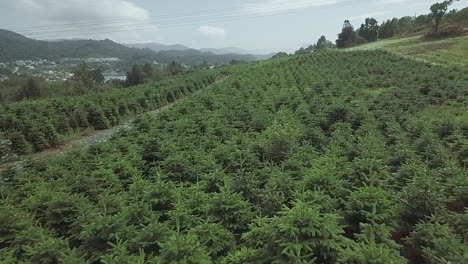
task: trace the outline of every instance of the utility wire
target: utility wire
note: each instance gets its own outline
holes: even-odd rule
[[[16,28],[12,28],[9,30],[18,31],[22,31],[36,29],[40,29],[44,28],[46,29],[59,27],[77,26],[81,26],[98,25],[102,23],[121,23],[125,22],[142,21],[147,21],[159,19],[169,18],[169,19],[173,18],[190,16],[202,14],[206,13],[210,13],[219,14],[220,12],[237,11],[241,11],[245,6],[239,7],[233,7],[221,9],[215,9],[200,11],[189,12],[168,14],[168,15],[157,16],[146,18],[133,18],[123,19],[101,20],[90,21],[77,23],[61,24],[28,27]],[[260,11],[263,9],[294,6],[301,3],[309,3],[309,0],[301,0],[297,1],[289,0],[285,0],[283,1],[279,1],[269,5],[265,8],[265,4],[253,4],[247,5],[250,7]],[[330,2],[330,4],[337,3],[341,3],[334,0],[324,0],[324,3]]]
[[[256,9],[257,12],[266,13],[265,15],[244,16],[245,12],[243,10],[239,11],[215,15],[216,16],[193,17],[175,20],[171,22],[175,24],[157,26],[159,27],[154,26],[141,28],[123,29],[121,27],[131,27],[146,26],[147,24],[110,25],[104,25],[100,27],[76,29],[76,28],[71,29],[42,31],[38,32],[37,31],[29,33],[21,32],[20,33],[30,36],[41,36],[55,34],[62,36],[69,36],[69,34],[65,35],[60,33],[73,33],[73,37],[79,33],[80,35],[108,33],[117,32],[148,30],[154,30],[157,28],[165,28],[184,25],[185,26],[188,22],[193,23],[207,23],[229,21],[247,19],[277,15],[276,11],[280,4],[276,6],[269,6],[269,8]],[[352,1],[340,2],[336,4],[330,4],[320,7],[323,8],[344,6],[360,4],[368,1],[363,0],[359,1],[354,0]],[[285,14],[302,11],[303,10],[290,10],[292,11],[282,12],[279,14]],[[291,6],[280,5],[286,8]],[[223,18],[220,20],[217,18]],[[207,21],[203,19],[209,19]]]
[[[39,32],[34,32],[27,35],[42,35],[47,36],[48,39],[54,38],[73,37],[87,35],[103,34],[112,33],[134,31],[145,31],[158,29],[162,29],[185,26],[193,26],[194,23],[206,23],[223,22],[266,17],[282,14],[289,14],[304,11],[298,9],[280,13],[272,12],[278,10],[275,8],[269,8],[267,9],[259,9],[256,11],[267,13],[263,15],[242,16],[245,14],[243,12],[241,17],[239,13],[233,13],[229,16],[223,15],[208,17],[196,17],[188,19],[181,19],[179,24],[175,23],[166,25],[135,28],[122,29],[123,25],[94,28],[72,29],[59,31]],[[337,4],[331,4],[319,7],[322,9],[325,8],[347,6],[367,3],[368,1],[363,0],[359,1],[355,1],[340,2]],[[222,16],[222,19],[208,20],[209,21],[203,20],[199,21],[199,19],[212,18],[217,18]],[[51,36],[52,33],[64,33]],[[139,24],[134,25],[125,25],[128,26],[138,26]],[[117,30],[104,30],[107,29],[115,29]],[[66,33],[73,33],[74,34],[66,34]],[[179,22],[176,19],[175,22]]]

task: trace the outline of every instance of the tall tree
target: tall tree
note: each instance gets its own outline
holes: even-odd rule
[[[289,55],[285,52],[280,52],[276,54],[271,58],[277,58],[286,57]]]
[[[17,100],[21,100],[25,98],[31,98],[29,99],[39,98],[41,95],[40,87],[39,83],[37,79],[30,77],[22,87],[18,94],[17,95]]]
[[[330,49],[335,47],[335,46],[331,41],[327,40],[325,36],[321,36],[318,40],[316,45],[314,46],[314,50],[316,51],[324,49]]]
[[[139,85],[144,83],[145,75],[140,65],[133,65],[132,69],[131,71],[127,73],[126,84],[128,86],[134,86]]]
[[[103,84],[105,82],[105,78],[104,77],[101,69],[96,69],[92,71],[92,77],[93,81],[97,84]]]
[[[81,81],[86,88],[90,89],[94,87],[93,73],[88,64],[84,63],[83,63],[77,67],[73,73],[73,78],[74,80]]]
[[[436,3],[431,6],[430,8],[431,14],[434,20],[434,31],[437,32],[438,32],[440,24],[444,15],[445,15],[447,11],[449,6],[453,4],[454,1],[460,1],[458,0],[447,0],[445,1],[440,3]]]
[[[385,39],[393,37],[396,33],[397,24],[396,20],[398,19],[391,19],[393,20],[388,20],[382,23],[382,24],[379,29],[379,38],[384,39]]]
[[[379,26],[377,21],[373,18],[366,18],[365,23],[361,25],[359,32],[359,36],[365,38],[367,41],[372,42],[377,41],[379,33]]]
[[[147,78],[152,78],[154,75],[154,69],[151,64],[147,63],[144,66],[143,64],[142,70],[145,74]]]
[[[184,67],[180,64],[176,62],[172,61],[167,67],[168,72],[172,75],[177,75],[183,72],[184,71]]]
[[[345,20],[342,28],[342,32],[338,35],[338,39],[336,40],[336,44],[338,48],[346,48],[352,46],[354,42],[355,44],[356,38],[356,33],[353,26],[352,25],[349,20]]]

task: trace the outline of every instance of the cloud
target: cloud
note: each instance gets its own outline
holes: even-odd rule
[[[222,28],[211,26],[201,26],[196,30],[201,34],[210,37],[224,37],[226,34],[225,30]]]
[[[283,13],[295,10],[299,10],[311,7],[317,7],[336,4],[340,2],[340,0],[267,0],[266,2],[257,4],[244,4],[242,7],[243,12],[249,14],[265,15]]]
[[[27,16],[34,25],[19,31],[34,38],[75,37],[81,37],[102,38],[106,37],[111,38],[125,38],[129,36],[133,38],[138,37],[139,33],[135,29],[143,29],[155,32],[158,28],[149,21],[150,15],[148,11],[127,0],[63,0],[59,1],[53,0],[2,0],[2,4],[20,16]]]

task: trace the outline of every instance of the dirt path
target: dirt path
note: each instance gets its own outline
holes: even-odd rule
[[[39,160],[64,154],[72,150],[84,148],[91,145],[107,141],[117,132],[122,129],[131,128],[134,121],[137,116],[145,114],[152,116],[156,116],[161,112],[170,108],[176,104],[201,92],[212,87],[217,84],[226,80],[230,76],[227,76],[216,81],[212,84],[203,89],[197,91],[188,96],[177,101],[154,110],[139,114],[128,120],[118,125],[108,129],[95,131],[93,134],[80,137],[81,138],[65,142],[52,148],[24,157],[19,160],[0,165],[0,172],[8,167],[17,167],[22,165],[25,159],[28,160]]]

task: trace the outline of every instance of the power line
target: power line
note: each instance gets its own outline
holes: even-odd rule
[[[56,34],[63,35],[59,33],[65,34],[73,32],[75,36],[79,33],[81,35],[99,33],[107,33],[127,31],[127,29],[123,30],[122,27],[146,26],[148,24],[138,24],[116,25],[109,24],[107,25],[103,25],[99,27],[76,29],[50,30],[34,31],[30,33],[24,32],[19,32],[25,35],[32,36],[44,36],[52,34]],[[221,22],[226,20],[227,17],[231,22],[231,19],[241,20],[245,14],[243,10],[232,12],[219,14],[214,16],[194,17],[190,17],[186,18],[169,20],[168,22],[175,24],[184,22],[184,26],[186,22],[196,23],[204,23]],[[282,2],[280,2],[274,6],[269,6],[268,8],[256,9],[257,12],[266,13],[266,15],[258,15],[246,17],[248,19],[254,17],[261,17],[273,15],[277,15],[275,12]],[[368,1],[357,1],[352,1],[342,2],[335,4],[330,4],[321,7],[324,8],[334,6],[334,7],[362,3]],[[143,30],[140,28],[129,29],[137,31]],[[212,20],[212,19],[224,18],[222,20]],[[282,14],[291,13],[291,11],[287,12],[282,12]],[[164,25],[157,28],[165,27],[169,27]],[[156,29],[152,25],[150,29]],[[297,12],[302,10],[291,10]],[[209,19],[207,21],[203,19]],[[148,30],[146,27],[144,30]],[[170,27],[172,27],[171,23]]]
[[[185,19],[174,20],[175,23],[180,21],[179,25],[178,23],[165,25],[158,26],[159,29],[163,29],[168,28],[193,25],[193,23],[209,23],[218,22],[233,21],[245,19],[259,18],[264,17],[278,15],[278,14],[272,12],[277,10],[273,8],[266,9],[257,10],[257,11],[267,13],[267,14],[263,15],[245,16],[237,16],[242,14],[238,12],[232,13],[230,15],[222,14],[213,17],[196,17]],[[71,29],[58,31],[38,32],[36,33],[34,32],[28,35],[48,35],[54,33],[65,33],[54,36],[48,36],[48,38],[56,38],[74,36],[78,36],[77,33],[78,32],[82,35],[86,35],[101,34],[118,32],[135,31],[141,31],[154,30],[155,28],[154,26],[141,28],[121,29],[122,27],[127,26],[137,26],[140,24],[135,24],[133,25],[128,25],[110,26],[94,28],[75,29]],[[364,1],[352,1],[342,2],[338,4],[332,4],[325,6],[320,7],[325,8],[342,6],[346,6],[365,3],[369,1]],[[280,14],[286,14],[298,12],[303,10],[292,10],[287,12],[283,12]],[[199,19],[213,18],[217,18],[221,17],[224,19],[209,20],[207,21],[203,20],[199,21]],[[119,30],[108,30],[102,31],[105,29],[114,29],[114,28]],[[74,33],[72,35],[68,34],[70,31]],[[270,11],[272,14],[268,14]]]
[[[231,7],[229,8],[219,9],[215,9],[200,11],[179,13],[175,13],[166,15],[152,17],[146,18],[134,18],[122,19],[100,20],[90,21],[77,23],[61,24],[27,27],[17,28],[13,28],[10,30],[17,31],[23,31],[28,30],[45,28],[46,29],[50,28],[76,26],[81,26],[98,25],[102,23],[117,23],[137,21],[147,21],[151,20],[168,18],[181,17],[191,16],[206,13],[212,13],[219,14],[220,12],[235,11],[241,11],[243,7]],[[282,0],[284,1],[279,1],[272,5],[270,4],[267,8],[261,7],[265,4],[252,4],[248,7],[256,7],[256,9],[261,11],[263,9],[294,6],[301,3],[307,3],[311,0],[298,0],[294,1],[290,0]],[[324,0],[326,2],[330,2],[334,0]]]

